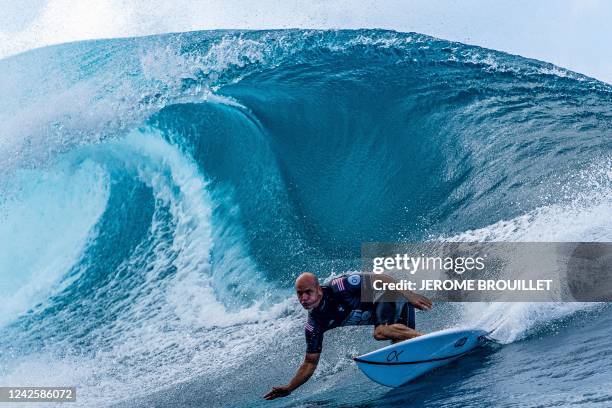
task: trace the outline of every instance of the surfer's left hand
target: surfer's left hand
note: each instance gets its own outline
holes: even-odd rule
[[[412,292],[408,298],[408,301],[416,308],[422,310],[430,310],[432,307],[432,301],[426,297]]]

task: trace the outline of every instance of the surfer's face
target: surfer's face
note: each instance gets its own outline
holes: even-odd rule
[[[317,283],[313,282],[298,282],[296,285],[296,293],[298,297],[299,302],[305,309],[310,310],[317,307],[321,301],[322,295],[322,289]]]

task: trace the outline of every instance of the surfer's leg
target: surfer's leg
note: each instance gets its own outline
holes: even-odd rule
[[[374,333],[373,335],[376,340],[391,340],[393,343],[413,338],[424,334],[415,330],[414,315],[414,309],[406,302],[381,302],[376,305],[376,317]]]
[[[423,334],[405,325],[400,323],[394,324],[387,324],[379,325],[375,327],[373,336],[377,340],[391,340],[393,343],[417,337]]]

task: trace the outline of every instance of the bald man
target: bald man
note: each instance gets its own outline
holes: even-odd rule
[[[311,377],[317,367],[322,349],[324,332],[333,328],[350,325],[374,325],[373,337],[377,340],[389,340],[396,342],[413,338],[424,334],[415,330],[414,308],[428,310],[433,306],[429,299],[410,291],[401,291],[393,301],[377,302],[362,301],[362,288],[371,287],[371,281],[378,280],[389,283],[396,280],[385,274],[377,275],[356,273],[339,277],[332,280],[329,285],[320,285],[318,279],[313,273],[305,272],[298,277],[295,284],[296,293],[299,301],[304,308],[309,311],[305,326],[306,350],[305,359],[288,385],[274,387],[263,397],[268,400],[286,396],[303,384]]]

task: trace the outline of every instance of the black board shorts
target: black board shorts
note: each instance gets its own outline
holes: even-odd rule
[[[415,309],[411,304],[404,300],[397,300],[393,302],[377,302],[375,306],[374,323],[375,326],[400,323],[405,325],[415,330]]]

